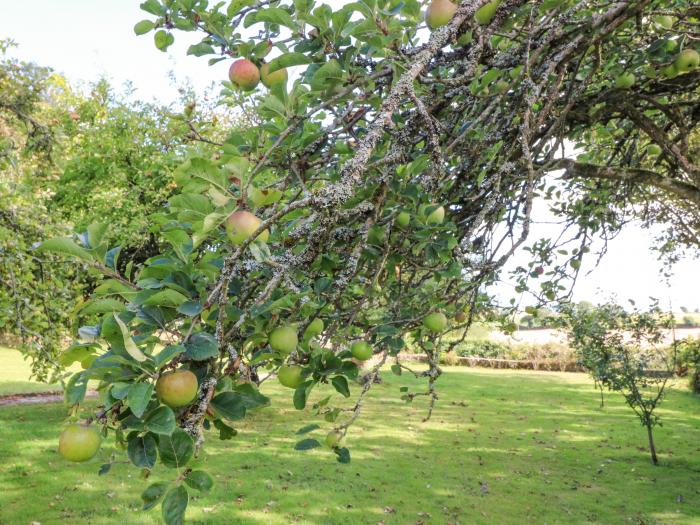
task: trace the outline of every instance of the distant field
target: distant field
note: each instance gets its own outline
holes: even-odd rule
[[[51,385],[30,380],[31,368],[29,364],[17,350],[0,346],[0,395],[50,391],[60,391],[60,385],[55,384]]]

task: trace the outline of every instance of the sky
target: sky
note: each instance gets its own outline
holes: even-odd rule
[[[51,67],[75,83],[87,84],[106,76],[117,88],[129,82],[135,89],[135,97],[167,103],[175,101],[178,93],[173,74],[179,83],[186,81],[199,93],[226,78],[228,63],[224,61],[212,67],[207,65],[207,59],[187,56],[187,47],[198,40],[195,34],[176,32],[175,44],[164,54],[153,45],[153,32],[137,37],[133,31],[134,23],[153,16],[139,10],[139,0],[0,0],[0,38],[13,38],[20,46],[11,53],[15,57]],[[692,310],[700,307],[700,259],[685,259],[674,267],[674,275],[668,282],[660,276],[661,265],[652,249],[654,241],[654,233],[632,225],[608,245],[608,253],[598,268],[593,268],[592,260],[584,261],[581,277],[575,289],[574,299],[602,302],[614,296],[621,301],[631,299],[641,305],[648,304],[650,296],[658,298],[663,306],[671,305],[677,311],[682,305]],[[504,299],[514,296],[512,284],[505,280],[496,291],[499,298]],[[534,224],[531,239],[547,234],[547,226]],[[508,264],[508,269],[528,261],[521,252]]]

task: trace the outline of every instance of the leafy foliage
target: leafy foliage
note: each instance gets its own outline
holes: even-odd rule
[[[463,0],[449,22],[429,35],[421,27],[421,4],[415,0],[375,0],[332,7],[313,0],[210,3],[205,0],[146,0],[140,7],[152,16],[134,26],[136,34],[152,33],[156,48],[165,51],[174,41],[176,31],[199,31],[204,37],[188,51],[216,62],[232,56],[248,60],[245,80],[232,68],[223,99],[241,102],[236,86],[255,87],[255,69],[267,61],[269,70],[299,66],[299,77],[253,93],[248,125],[216,143],[216,155],[191,152],[173,173],[177,188],[149,224],[159,249],[144,260],[129,258],[125,269],[113,264],[115,249],[97,248],[88,237],[69,249],[106,274],[84,306],[99,311],[107,298],[124,304],[120,312],[104,312],[82,330],[99,334],[100,346],[90,350],[93,360],[77,381],[98,380],[102,406],[94,419],[107,430],[157,433],[161,463],[183,469],[202,446],[207,428],[215,427],[223,440],[235,435],[228,423],[267,403],[257,386],[284,364],[300,365],[302,382],[289,394],[298,410],[311,405],[317,415],[333,425],[329,446],[342,464],[350,461],[350,451],[338,444],[361,412],[362,402],[388,356],[396,356],[408,337],[428,357],[427,388],[402,396],[408,401],[426,395],[429,418],[436,400],[442,332],[457,328],[463,331],[492,305],[486,290],[510,256],[527,241],[535,198],[546,199],[574,230],[556,239],[543,239],[530,246],[532,264],[518,270],[520,292],[531,289],[549,302],[565,296],[565,283],[576,276],[593,237],[622,225],[610,211],[615,206],[628,212],[625,189],[631,178],[662,194],[660,200],[683,209],[698,201],[697,166],[689,159],[694,144],[686,140],[700,118],[688,103],[669,110],[668,104],[693,101],[700,77],[696,71],[661,73],[676,56],[669,51],[656,56],[656,40],[673,38],[683,50],[694,45],[689,36],[697,14],[680,1],[599,2],[490,2],[485,17],[482,0]],[[163,372],[176,368],[188,369],[198,377],[199,393],[189,405],[171,411],[155,396],[138,404],[149,408],[139,417],[124,400],[124,384],[157,382]],[[645,155],[628,154],[627,139],[599,140],[599,136],[619,136],[607,126],[630,128],[637,139],[661,145],[665,161],[651,166]],[[161,502],[164,520],[180,523],[190,494],[178,477]],[[355,340],[370,344],[377,359],[357,392],[358,368],[348,349]],[[652,54],[655,75],[635,83],[613,81],[621,68],[642,68]],[[681,23],[672,31],[658,27],[652,16],[660,9],[671,11]],[[358,398],[349,412],[334,406],[333,392]],[[575,160],[559,154],[563,142],[575,141],[580,150]],[[315,318],[324,321],[321,333],[306,334]],[[635,404],[653,421],[644,397]],[[297,448],[311,448],[319,441],[306,437]],[[626,374],[613,380],[620,387],[632,384]],[[610,155],[610,147],[621,143],[626,154]],[[160,346],[186,349],[160,356]],[[148,504],[161,498],[160,488],[144,499]],[[561,168],[567,172],[562,180],[551,180]]]

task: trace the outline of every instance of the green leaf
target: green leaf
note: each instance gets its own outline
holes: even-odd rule
[[[161,505],[163,519],[166,525],[183,525],[185,512],[188,504],[188,500],[189,496],[186,488],[182,484],[168,491]]]
[[[191,317],[198,315],[202,310],[202,305],[197,301],[190,300],[183,303],[177,309],[178,312]]]
[[[270,399],[266,396],[260,393],[256,387],[249,383],[245,383],[235,387],[236,394],[240,396],[244,405],[245,405],[247,409],[254,409],[264,407],[270,405]]]
[[[155,33],[154,37],[154,41],[157,48],[162,51],[165,52],[169,46],[174,43],[174,37],[171,33],[161,29]]]
[[[342,70],[337,60],[332,59],[320,67],[314,74],[310,83],[312,90],[317,91],[323,91],[337,83],[342,79]]]
[[[194,451],[194,444],[190,435],[184,430],[178,428],[169,436],[160,436],[159,441],[159,450],[161,461],[164,465],[173,468],[179,468],[184,466],[191,458]]]
[[[155,28],[155,24],[149,20],[143,20],[134,25],[134,33],[137,35],[142,35],[150,31]]]
[[[187,55],[191,55],[199,57],[209,54],[213,54],[216,52],[212,46],[203,42],[199,42],[201,43],[191,45],[187,51]]]
[[[159,369],[169,362],[175,357],[180,354],[185,352],[185,347],[182,345],[168,345],[160,352],[154,357],[154,362],[157,369]]]
[[[350,463],[351,459],[350,452],[345,446],[341,448],[334,448],[334,452],[337,456],[337,462],[345,464]]]
[[[166,14],[163,7],[158,0],[147,0],[140,4],[140,8],[145,11],[155,15],[161,15]]]
[[[212,408],[222,417],[231,420],[239,420],[244,418],[247,409],[242,397],[235,392],[224,392],[214,397],[211,402]]]
[[[200,470],[193,470],[187,474],[184,480],[186,484],[192,488],[199,490],[203,492],[208,492],[213,486],[213,479],[207,472]]]
[[[139,432],[132,432],[128,438],[128,443],[127,452],[130,460],[136,467],[152,469],[155,464],[157,459],[157,442],[154,435],[150,433],[139,435]]]
[[[86,393],[88,380],[85,374],[80,372],[73,375],[69,380],[65,388],[64,396],[65,402],[69,405],[74,405],[80,403],[84,398]]]
[[[142,303],[146,306],[153,306],[170,307],[175,308],[187,301],[187,297],[179,292],[171,289],[165,289],[158,292],[151,296]]]
[[[308,433],[321,427],[317,424],[309,424],[299,429],[296,433],[298,435],[302,435]]]
[[[117,299],[107,298],[108,299],[92,300],[87,301],[81,308],[79,312],[83,315],[88,315],[115,312],[123,312],[126,308],[125,304]]]
[[[282,25],[290,28],[291,29],[296,29],[296,24],[288,11],[284,10],[284,9],[272,7],[273,8],[260,9],[251,13],[252,15],[247,16],[243,27],[249,27],[257,22],[264,22]]]
[[[47,251],[57,253],[61,253],[74,256],[85,261],[95,261],[91,253],[77,244],[73,239],[66,237],[61,238],[56,238],[45,241],[36,249],[40,251]]]
[[[167,436],[173,433],[176,428],[176,422],[174,413],[168,406],[161,406],[148,413],[144,420],[144,427],[148,430],[161,435]]]
[[[142,510],[148,510],[154,507],[163,496],[167,490],[169,484],[165,482],[157,482],[152,484],[144,490],[141,495],[141,499],[143,500],[144,504]]]
[[[270,61],[269,66],[269,73],[271,73],[284,68],[308,64],[312,62],[312,59],[306,55],[301,53],[292,52],[290,53],[286,53]]]
[[[136,417],[140,418],[144,413],[151,399],[153,391],[153,385],[150,383],[135,383],[130,386],[127,397],[128,404],[131,411]]]
[[[317,439],[307,438],[296,443],[294,447],[295,450],[302,451],[313,449],[321,446],[320,442]]]
[[[336,390],[346,398],[350,396],[350,392],[349,387],[347,380],[344,376],[336,376],[331,379],[332,384]]]
[[[123,337],[124,343],[124,347],[128,354],[134,359],[139,362],[143,362],[147,360],[147,356],[138,348],[133,340],[127,327],[117,314],[113,316],[121,331]]]
[[[220,418],[213,421],[215,428],[219,430],[219,440],[228,440],[232,438],[237,435],[237,431],[232,427],[223,422]]]
[[[299,410],[303,410],[306,405],[307,395],[306,388],[302,385],[295,390],[293,397],[293,402],[295,409]]]
[[[98,469],[98,475],[101,476],[106,474],[110,471],[112,464],[112,463],[101,464],[99,471]]]
[[[101,245],[105,234],[108,228],[108,223],[91,223],[87,228],[87,237],[89,246],[94,249]]]
[[[206,332],[198,332],[193,334],[185,345],[186,351],[186,356],[196,361],[202,361],[217,356],[219,351],[218,343],[216,339],[213,335]]]

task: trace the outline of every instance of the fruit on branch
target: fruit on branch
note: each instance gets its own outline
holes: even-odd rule
[[[164,374],[160,376],[156,383],[155,391],[158,398],[162,403],[172,408],[177,408],[189,405],[196,397],[199,389],[198,382],[196,375],[188,370],[181,369],[176,371]]]
[[[283,365],[279,370],[277,375],[280,383],[286,387],[295,389],[303,383],[302,371],[302,367],[297,365]]]
[[[316,318],[307,326],[304,332],[304,339],[306,340],[310,339],[319,335],[323,332],[324,327],[324,323],[322,319]]]
[[[287,69],[285,68],[280,69],[271,73],[269,73],[270,66],[269,63],[264,63],[260,69],[260,77],[263,84],[266,88],[271,88],[277,85],[286,85],[288,77]]]
[[[696,68],[700,65],[700,54],[693,49],[688,48],[679,53],[674,62],[675,69],[680,73],[688,72]]]
[[[455,321],[459,322],[457,323],[462,323],[466,321],[467,317],[466,313],[463,311],[458,311],[455,315]]]
[[[630,72],[626,72],[628,73],[623,73],[616,78],[615,83],[616,88],[621,89],[629,89],[634,85],[636,80],[635,76]]]
[[[646,150],[649,155],[656,156],[660,155],[662,153],[662,149],[659,145],[655,144],[651,144],[647,146]]]
[[[655,22],[660,26],[666,29],[671,29],[673,26],[675,20],[674,17],[667,15],[661,15],[654,18]]]
[[[367,342],[363,341],[356,341],[351,346],[351,352],[354,358],[360,361],[365,361],[371,358],[373,354],[373,349]]]
[[[458,6],[450,0],[432,0],[425,13],[425,19],[427,24],[430,29],[435,29],[449,23],[457,10]]]
[[[439,206],[432,211],[429,211],[431,207],[433,207],[436,205],[426,205],[421,208],[421,214],[424,218],[426,224],[431,225],[439,225],[444,221],[445,211],[443,206]]]
[[[229,70],[229,77],[232,83],[236,85],[245,91],[253,90],[258,84],[260,80],[260,72],[257,66],[251,61],[247,59],[239,59],[232,64]]]
[[[295,350],[298,344],[298,338],[296,328],[291,325],[284,325],[286,326],[281,326],[274,329],[269,336],[269,345],[274,350],[285,354],[289,354]]]
[[[445,315],[441,312],[434,312],[427,315],[423,320],[423,326],[429,330],[433,332],[442,332],[447,325],[447,319]]]
[[[676,64],[670,64],[661,69],[661,74],[669,79],[677,77],[679,73],[675,65]]]
[[[396,223],[401,227],[406,227],[409,225],[410,221],[410,214],[404,211],[402,211],[397,215],[396,219]]]
[[[246,241],[258,228],[263,221],[253,214],[244,210],[239,210],[232,213],[226,220],[226,230],[230,241],[234,244],[239,245]],[[258,239],[267,242],[270,232],[266,229],[259,234]]]
[[[325,439],[325,443],[328,448],[333,449],[338,447],[343,437],[342,433],[338,431],[332,431],[327,434]]]
[[[502,0],[492,0],[477,10],[474,15],[477,22],[482,25],[485,25],[491,22],[495,15],[496,11],[500,4]]]
[[[59,444],[58,451],[65,459],[75,462],[83,462],[88,460],[95,456],[100,446],[101,438],[98,432],[95,428],[79,424],[71,424],[64,429],[59,438]]]

